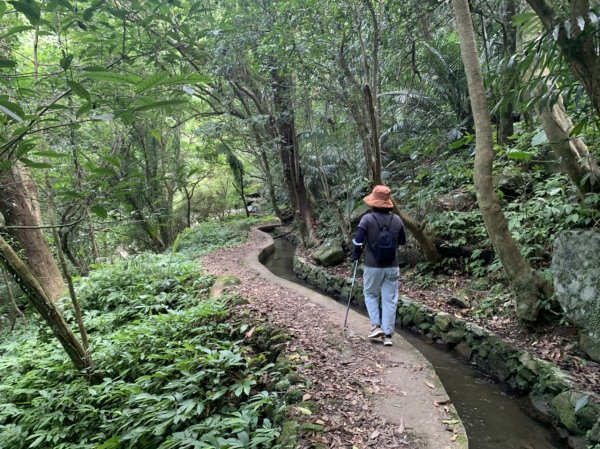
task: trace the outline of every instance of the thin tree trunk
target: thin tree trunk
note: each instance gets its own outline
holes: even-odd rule
[[[52,232],[57,253],[64,276],[67,282],[69,292],[71,300],[75,313],[76,320],[78,325],[83,346],[89,358],[89,350],[88,335],[84,323],[81,308],[74,287],[72,278],[69,272],[65,257],[61,245],[60,237],[56,225],[54,198],[54,192],[47,173],[46,175],[46,182],[48,201],[48,215],[52,228]]]
[[[516,14],[517,9],[516,0],[507,0],[504,11],[503,24],[503,36],[504,56],[506,61],[509,61],[512,56],[517,52],[517,30],[512,24],[512,19]],[[514,107],[512,101],[508,101],[501,109],[498,114],[499,118],[497,137],[498,144],[508,145],[510,136],[514,135],[514,121],[513,117]],[[514,69],[507,66],[505,68],[505,78],[511,80],[507,89],[510,91],[514,88],[514,79],[517,78],[511,75]]]
[[[549,298],[553,290],[552,286],[536,272],[522,255],[510,233],[507,222],[494,189],[492,179],[492,172],[494,155],[491,122],[479,60],[471,17],[467,0],[452,0],[460,41],[461,52],[466,72],[476,131],[476,151],[474,171],[474,181],[478,204],[491,241],[505,270],[517,301],[517,314],[521,319],[532,322],[537,319],[542,299]]]
[[[86,208],[85,214],[88,222],[88,228],[90,239],[92,244],[93,258],[92,262],[94,263],[99,259],[100,255],[99,248],[97,242],[94,226],[90,218],[89,210]]]
[[[260,156],[264,171],[266,183],[267,183],[267,189],[269,193],[271,204],[276,215],[280,220],[283,218],[281,210],[277,203],[277,199],[275,193],[275,189],[273,180],[267,155],[265,150],[260,149]]]
[[[65,285],[56,262],[45,240],[41,230],[37,228],[38,224],[27,203],[27,194],[21,181],[15,174],[17,168],[13,167],[0,172],[0,211],[6,219],[6,226],[15,228],[7,228],[7,232],[17,243],[24,252],[28,265],[51,300],[56,300],[62,295],[65,289]]]
[[[39,283],[37,278],[19,257],[0,234],[0,259],[28,297],[33,305],[52,330],[54,334],[65,350],[77,369],[81,371],[93,382],[101,380],[97,374],[93,372],[94,367],[91,359],[66,322],[60,311]]]
[[[3,267],[2,269],[3,279],[7,289],[9,298],[10,316],[10,329],[11,333],[15,328],[17,315],[25,321],[27,320],[25,316],[16,303],[16,302],[10,281],[6,271]]]

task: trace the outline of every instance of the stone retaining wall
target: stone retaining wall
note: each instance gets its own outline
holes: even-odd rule
[[[590,393],[578,390],[569,375],[555,366],[528,353],[502,340],[498,335],[472,323],[457,318],[447,313],[434,310],[422,304],[401,298],[398,308],[398,323],[404,327],[418,332],[433,341],[440,342],[454,350],[467,361],[474,364],[500,381],[505,383],[519,393],[528,395],[533,406],[544,416],[548,417],[561,433],[568,438],[570,446],[577,449],[600,449],[600,398]],[[298,276],[330,295],[347,299],[350,293],[351,279],[332,276],[320,267],[299,256],[294,256],[293,269]],[[352,293],[352,302],[365,309],[361,284],[356,284]]]

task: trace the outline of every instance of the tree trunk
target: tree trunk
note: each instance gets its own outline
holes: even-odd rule
[[[47,244],[35,218],[32,214],[27,203],[27,194],[21,181],[15,174],[16,167],[4,170],[0,174],[0,211],[6,219],[6,226],[15,228],[7,228],[7,233],[20,247],[24,252],[29,267],[34,276],[38,279],[44,290],[52,301],[57,299],[64,293],[65,285],[56,262]]]
[[[532,322],[537,319],[542,299],[548,299],[553,291],[552,286],[536,272],[522,255],[511,235],[492,182],[492,172],[494,156],[491,121],[475,41],[474,32],[467,0],[452,0],[460,42],[461,53],[465,67],[476,131],[476,150],[474,172],[474,181],[478,204],[490,239],[506,273],[517,301],[517,314],[519,318]]]
[[[585,88],[598,115],[600,115],[600,55],[597,50],[597,33],[592,30],[595,26],[592,20],[589,0],[571,0],[570,5],[570,17],[565,18],[559,17],[550,5],[544,0],[526,0],[540,19],[546,31],[551,34],[557,31],[556,42],[560,49],[563,56],[570,66],[575,75],[579,78]],[[581,19],[584,24],[583,31],[579,26]],[[571,26],[567,28],[564,23],[570,21]]]
[[[94,381],[99,380],[93,371],[94,367],[91,359],[81,344],[77,339],[65,321],[60,311],[42,287],[35,276],[4,239],[0,235],[0,259],[28,297],[33,305],[52,330],[54,334],[65,350],[77,369],[83,372]]]
[[[570,137],[570,133],[573,128],[573,124],[564,106],[562,96],[552,105],[546,104],[538,106],[538,112],[542,120],[543,127],[551,147],[557,159],[577,189],[581,197],[588,193],[600,192],[600,170],[589,150],[582,140],[577,137]]]
[[[30,168],[23,165],[19,161],[16,165],[16,169],[15,174],[22,184],[25,192],[26,192],[25,201],[29,208],[32,216],[33,216],[37,225],[41,226],[43,223],[41,208],[39,200],[39,194],[36,182],[33,178]]]
[[[74,310],[80,333],[80,335],[83,347],[89,358],[89,350],[88,335],[83,320],[81,308],[75,290],[72,278],[69,272],[65,257],[61,245],[59,233],[56,227],[56,221],[54,207],[54,192],[48,175],[46,172],[46,182],[48,202],[48,215],[52,228],[52,232],[57,254],[59,259],[62,270],[67,283],[69,293]]]
[[[504,57],[507,62],[517,52],[517,30],[512,24],[512,18],[516,15],[517,7],[516,0],[507,0],[503,16],[503,35]],[[514,106],[511,100],[500,109],[498,116],[498,121],[497,140],[499,144],[506,145],[510,143],[509,139],[514,133],[514,120],[513,118]],[[508,89],[511,90],[514,88],[514,81],[515,77],[511,75],[514,68],[509,67],[507,63],[505,70],[505,79],[511,80]]]
[[[17,315],[26,321],[26,318],[22,311],[19,308],[16,302],[11,284],[9,278],[5,269],[0,267],[3,275],[3,279],[7,289],[10,305],[9,303],[10,313],[10,331],[12,332],[16,324],[16,319]]]
[[[267,155],[266,151],[260,149],[260,157],[262,165],[264,170],[265,178],[267,185],[267,189],[269,193],[269,196],[273,210],[277,217],[281,220],[283,217],[281,210],[277,203],[277,199],[275,193],[275,189],[272,175],[270,170],[270,166]]]
[[[294,118],[294,109],[291,103],[291,86],[292,82],[289,76],[284,79],[275,68],[272,72],[273,79],[274,101],[277,118],[276,127],[284,176],[290,200],[293,205],[295,214],[301,225],[301,232],[305,240],[305,244],[312,245],[315,240],[314,233],[312,212],[309,195],[304,182],[304,178],[298,157]]]

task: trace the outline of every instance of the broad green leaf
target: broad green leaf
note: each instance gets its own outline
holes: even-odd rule
[[[8,116],[13,120],[19,123],[23,122],[23,119],[25,115],[24,112],[18,104],[9,101],[4,97],[0,99],[0,112],[1,112]]]
[[[588,122],[588,118],[587,116],[584,118],[578,123],[573,128],[569,134],[570,138],[571,137],[579,135],[586,126]]]
[[[86,76],[94,80],[99,81],[104,81],[112,83],[134,85],[138,83],[140,79],[138,76],[122,74],[108,71],[103,71],[97,72],[94,71],[86,73]]]
[[[50,168],[54,167],[51,164],[43,162],[39,162],[33,161],[27,158],[19,158],[19,159],[24,165],[29,167],[32,168],[40,169],[45,168]]]
[[[25,15],[29,21],[34,26],[38,24],[41,18],[41,14],[40,9],[38,5],[35,0],[17,0],[15,1],[9,1],[8,3],[12,4],[15,9],[19,12]]]
[[[99,175],[106,175],[111,176],[115,175],[115,173],[112,169],[105,167],[88,167],[88,169],[91,173]]]
[[[92,66],[87,66],[82,68],[83,71],[88,72],[108,72],[108,71],[105,67],[97,65],[90,65]]]
[[[532,154],[524,151],[514,150],[510,150],[506,152],[509,159],[518,160],[529,160],[532,158]]]
[[[49,6],[59,5],[67,9],[72,11],[73,10],[73,6],[66,0],[51,0]]]
[[[66,71],[70,66],[73,59],[73,55],[72,54],[68,54],[61,58],[59,63],[61,68]]]
[[[125,10],[118,9],[114,8],[109,8],[108,10],[110,14],[114,16],[123,20],[126,20],[128,16],[128,12]]]
[[[161,84],[166,85],[175,85],[186,84],[203,83],[207,83],[211,82],[211,78],[209,76],[198,74],[190,74],[186,75],[177,75],[170,77],[164,82]]]
[[[90,21],[92,18],[95,11],[95,8],[91,7],[85,10],[83,14],[83,19],[86,21]]]
[[[524,13],[516,15],[512,17],[512,21],[513,25],[517,28],[525,24],[531,20],[536,20],[537,16],[535,13],[531,12],[526,12],[528,13]]]
[[[151,102],[130,108],[129,111],[134,112],[138,112],[148,110],[161,108],[173,106],[182,104],[187,103],[187,100],[179,99],[173,99],[169,100],[164,100]]]
[[[169,76],[166,72],[158,72],[141,81],[136,87],[135,92],[139,94],[153,88],[161,85]]]
[[[66,199],[85,199],[86,195],[76,191],[63,191],[59,193],[60,196]]]
[[[543,144],[548,143],[547,137],[545,132],[542,128],[532,139],[531,144],[533,146],[539,146]]]
[[[88,103],[91,99],[91,96],[89,92],[80,84],[74,81],[67,81],[67,84],[73,91],[77,96],[88,101]]]
[[[15,61],[7,59],[0,59],[0,68],[12,68],[16,67],[17,63]]]
[[[49,151],[38,151],[31,153],[37,156],[51,158],[63,158],[68,156],[67,154],[61,153],[56,152],[48,150]]]
[[[558,195],[558,194],[562,192],[562,188],[558,187],[556,187],[549,190],[548,189],[548,194],[552,196]]]
[[[14,34],[16,34],[27,31],[33,30],[36,29],[32,26],[18,26],[16,27],[10,28],[4,35],[0,36],[0,40],[6,39],[8,37]]]
[[[90,102],[81,106],[76,112],[76,117],[80,117],[93,109],[94,105],[94,104]]]
[[[6,4],[4,2],[0,2],[0,17],[5,13],[6,9]]]
[[[97,449],[117,449],[121,446],[119,437],[112,437],[99,446],[97,446]]]
[[[95,205],[90,208],[90,209],[92,212],[101,218],[105,219],[107,218],[108,214],[107,210],[103,207],[98,205]]]
[[[119,159],[114,157],[108,156],[101,156],[103,160],[107,161],[108,162],[116,167],[120,167],[121,163]]]

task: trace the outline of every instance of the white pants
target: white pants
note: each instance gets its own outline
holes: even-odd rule
[[[366,305],[371,322],[373,326],[381,326],[383,331],[387,335],[392,335],[394,332],[398,299],[398,282],[400,273],[398,265],[393,267],[381,268],[365,267],[363,277],[363,291]],[[381,296],[381,310],[379,303],[380,294]]]

